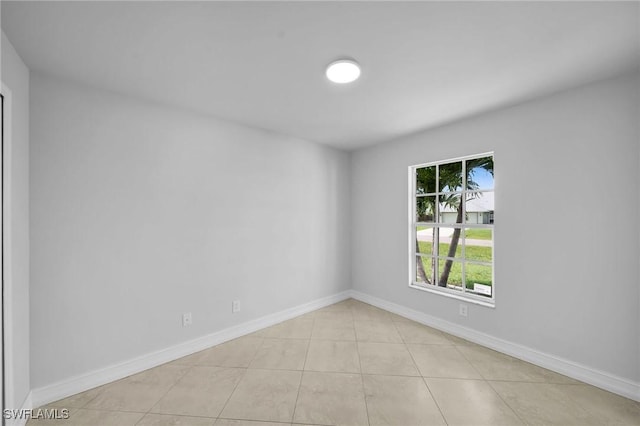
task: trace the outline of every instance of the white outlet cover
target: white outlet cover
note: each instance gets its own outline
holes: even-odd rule
[[[468,312],[467,305],[460,304],[459,307],[459,315],[464,316],[462,317],[466,317],[468,316]]]
[[[191,313],[184,313],[182,319],[183,327],[190,326],[192,323],[192,317]]]
[[[232,302],[232,313],[235,313],[240,311],[240,301],[238,300]]]

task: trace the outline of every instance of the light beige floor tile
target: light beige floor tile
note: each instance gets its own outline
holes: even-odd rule
[[[48,405],[52,407],[69,408],[83,408],[84,406],[95,398],[106,389],[107,385],[103,386],[100,386],[71,396],[48,404]]]
[[[518,424],[518,418],[528,424],[596,425],[640,425],[640,404],[406,319],[353,299],[349,299],[269,328],[107,385],[51,403],[50,408],[69,408],[71,418],[67,420],[29,420],[29,426],[85,426],[115,425],[162,426],[169,425],[205,426],[282,426],[295,420],[297,424],[439,424],[444,420],[433,413],[434,397],[448,423],[482,425]],[[407,359],[400,348],[407,348],[419,372],[411,373]],[[302,368],[306,359],[307,371],[267,370],[253,367],[284,368]],[[231,370],[238,371],[244,375],[219,378],[220,373]],[[361,358],[363,372],[390,372],[388,376],[359,374]],[[315,370],[347,370],[355,373],[316,372]],[[172,414],[145,414],[148,410],[176,412]],[[465,377],[482,378],[480,374],[495,381],[470,380]],[[431,391],[425,394],[420,384],[426,382]],[[426,378],[410,377],[403,374],[422,374]],[[272,340],[272,346],[263,347],[264,340]],[[221,419],[213,419],[223,406]],[[223,367],[246,367],[252,365],[249,370]],[[364,402],[363,379],[368,407]],[[445,379],[441,377],[462,377],[466,379]],[[190,416],[179,413],[197,413]]]
[[[353,323],[353,316],[350,310],[349,311],[343,310],[338,311],[324,312],[316,312],[314,319],[317,320],[325,320],[338,321],[349,322]]]
[[[305,372],[303,376],[295,411],[294,422],[303,423],[335,425],[368,425],[366,408],[361,376],[359,374],[335,373]]]
[[[562,390],[566,385],[539,383],[505,382],[488,382],[501,397],[516,413],[523,421],[530,425],[551,425],[572,426],[599,425],[600,423]]]
[[[231,367],[248,367],[258,349],[261,346],[263,339],[254,337],[242,337],[221,344],[187,357],[173,362],[179,364],[208,366]]]
[[[348,311],[350,312],[353,305],[351,302],[343,301],[315,310],[317,311],[313,311],[317,313],[320,312],[329,312]]]
[[[409,344],[407,346],[420,372],[423,377],[481,379],[482,377],[478,372],[457,349],[457,346],[443,345],[427,345]]]
[[[348,301],[350,305],[351,308],[366,307],[370,307],[373,305],[370,305],[359,300],[355,299],[351,298],[353,299],[348,299]]]
[[[246,369],[216,367],[194,366],[173,386],[151,410],[152,413],[170,414],[188,416],[217,417],[237,385],[245,373]]]
[[[275,338],[310,339],[314,320],[307,318],[295,318],[267,328],[255,333],[258,337]]]
[[[369,321],[390,322],[393,320],[389,312],[383,310],[369,305],[364,305],[362,306],[353,306],[351,310],[352,311],[353,319],[357,321]]]
[[[210,349],[204,349],[206,350],[196,352],[190,355],[184,356],[168,363],[165,365],[174,365],[189,366],[196,365],[198,360],[202,357],[204,352],[208,351]]]
[[[338,306],[332,305],[314,311],[315,316],[314,317],[315,320],[320,319],[326,319],[348,321],[346,322],[353,321],[353,316],[351,308],[349,305],[343,305]]]
[[[170,364],[165,365],[148,370],[121,380],[107,386],[105,390],[87,404],[84,408],[111,410],[123,411],[146,412],[187,372],[190,367]]]
[[[502,425],[507,426],[523,424],[514,412],[504,402],[488,383],[482,380],[448,379],[426,378],[426,382],[430,390],[445,418],[448,425],[458,425],[462,426],[469,425],[485,426]]]
[[[216,419],[214,418],[198,417],[157,414],[146,414],[135,426],[214,426]]]
[[[304,369],[312,371],[337,372],[343,372],[360,373],[360,364],[358,354],[358,350],[355,342],[342,341],[312,340],[310,344]]]
[[[465,357],[479,372],[486,380],[536,382],[540,382],[566,384],[578,384],[580,382],[548,370],[478,345],[471,346],[458,346],[458,349]]]
[[[409,352],[404,344],[388,343],[358,342],[358,349],[362,371],[363,374],[405,375],[408,376],[421,376]]]
[[[219,418],[215,424],[215,426],[288,426],[289,423],[265,422],[260,421],[244,420],[237,420],[225,419]]]
[[[361,303],[355,299],[351,298],[347,298],[331,306],[345,306],[350,307],[357,303]]]
[[[396,322],[409,321],[413,322],[413,321],[409,319],[404,317],[390,312],[389,314],[392,321]]]
[[[50,425],[65,426],[133,426],[145,415],[142,413],[112,411],[107,411],[83,409],[78,409],[70,413],[70,417],[66,420],[58,420]],[[32,424],[30,421],[29,425],[44,426],[46,423],[37,422]]]
[[[421,377],[402,377],[377,375],[373,376],[365,375],[363,378],[370,425],[444,425],[445,422],[438,408]]]
[[[280,422],[291,422],[300,383],[302,372],[279,370],[255,370],[249,369],[234,391],[219,417],[231,419],[258,420]]]
[[[600,425],[640,425],[640,406],[637,402],[589,385],[567,385],[562,388],[562,391],[586,410]]]
[[[266,338],[263,342],[250,365],[250,368],[267,369],[298,370],[303,370],[309,341],[298,339],[272,339]]]
[[[316,311],[313,311],[306,313],[299,316],[294,319],[303,320],[309,320],[313,321],[315,319],[316,315]]]
[[[443,334],[451,343],[455,345],[474,346],[478,346],[478,345],[472,342],[456,336],[443,332]]]
[[[355,341],[355,329],[352,320],[330,319],[317,318],[314,323],[311,339],[338,340]]]
[[[375,321],[364,321],[356,320],[354,323],[357,341],[381,342],[392,343],[403,343],[402,339],[398,333],[394,324],[392,321],[385,322]]]
[[[348,301],[344,301],[314,311],[315,315],[314,319],[328,319],[348,321],[353,321],[353,317],[352,310],[353,303]]]
[[[403,321],[395,323],[397,329],[402,338],[405,343],[430,344],[446,344],[451,345],[453,342],[442,332],[415,322]]]

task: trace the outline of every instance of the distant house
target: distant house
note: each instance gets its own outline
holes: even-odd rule
[[[477,198],[474,198],[466,202],[466,223],[477,224],[493,224],[494,218],[494,192],[484,192],[478,194]],[[446,206],[440,209],[440,223],[456,223],[457,213],[455,208],[448,206]]]

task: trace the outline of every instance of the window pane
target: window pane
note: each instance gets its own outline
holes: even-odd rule
[[[445,227],[439,227],[439,250],[438,255],[442,257],[456,257],[461,258],[462,256],[461,228]],[[455,247],[455,252],[451,252],[453,244]]]
[[[491,156],[481,158],[468,160],[466,161],[467,181],[467,190],[476,190],[480,189],[485,190],[494,190],[494,182],[493,169],[494,165],[492,156]]]
[[[416,169],[416,194],[432,193],[436,193],[436,166],[430,166]]]
[[[439,186],[442,192],[447,192],[458,191],[462,190],[462,161],[451,163],[439,165]]]
[[[466,263],[465,268],[465,277],[467,290],[472,293],[488,297],[492,297],[492,285],[493,281],[492,276],[492,266],[488,265],[482,265]]]
[[[434,222],[434,218],[436,197],[434,196],[420,196],[416,198],[416,221],[421,222]]]
[[[443,286],[446,284],[446,287],[451,289],[462,290],[462,262],[443,259],[439,259],[439,267],[438,271],[440,275],[439,276],[438,285]]]
[[[473,229],[466,228],[465,233],[465,258],[469,260],[492,262],[493,245],[492,234],[494,230],[485,228],[479,229],[477,228]]]
[[[436,277],[434,273],[434,267],[437,267],[435,259],[430,257],[426,257],[416,256],[416,270],[414,280],[415,283],[423,284],[428,285],[433,285],[435,281]]]
[[[416,237],[418,242],[417,253],[433,255],[433,243],[435,230],[433,227],[423,226],[416,226]]]
[[[493,224],[494,200],[494,192],[472,192],[466,194],[466,199],[465,206],[466,212],[465,219],[465,223],[482,224]]]
[[[460,202],[461,198],[460,194],[447,194],[439,196],[439,223],[462,223],[462,216],[458,210],[460,206]]]

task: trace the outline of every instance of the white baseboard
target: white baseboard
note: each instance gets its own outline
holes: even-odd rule
[[[445,332],[531,363],[628,398],[640,401],[640,383],[636,382],[565,359],[548,354],[477,331],[388,301],[353,290],[349,293],[353,298],[404,317]]]
[[[123,378],[194,353],[224,342],[246,335],[281,322],[346,299],[350,297],[350,291],[345,291],[253,320],[186,342],[161,350],[143,355],[133,359],[80,375],[55,383],[31,390],[31,407],[40,407],[49,403]]]

